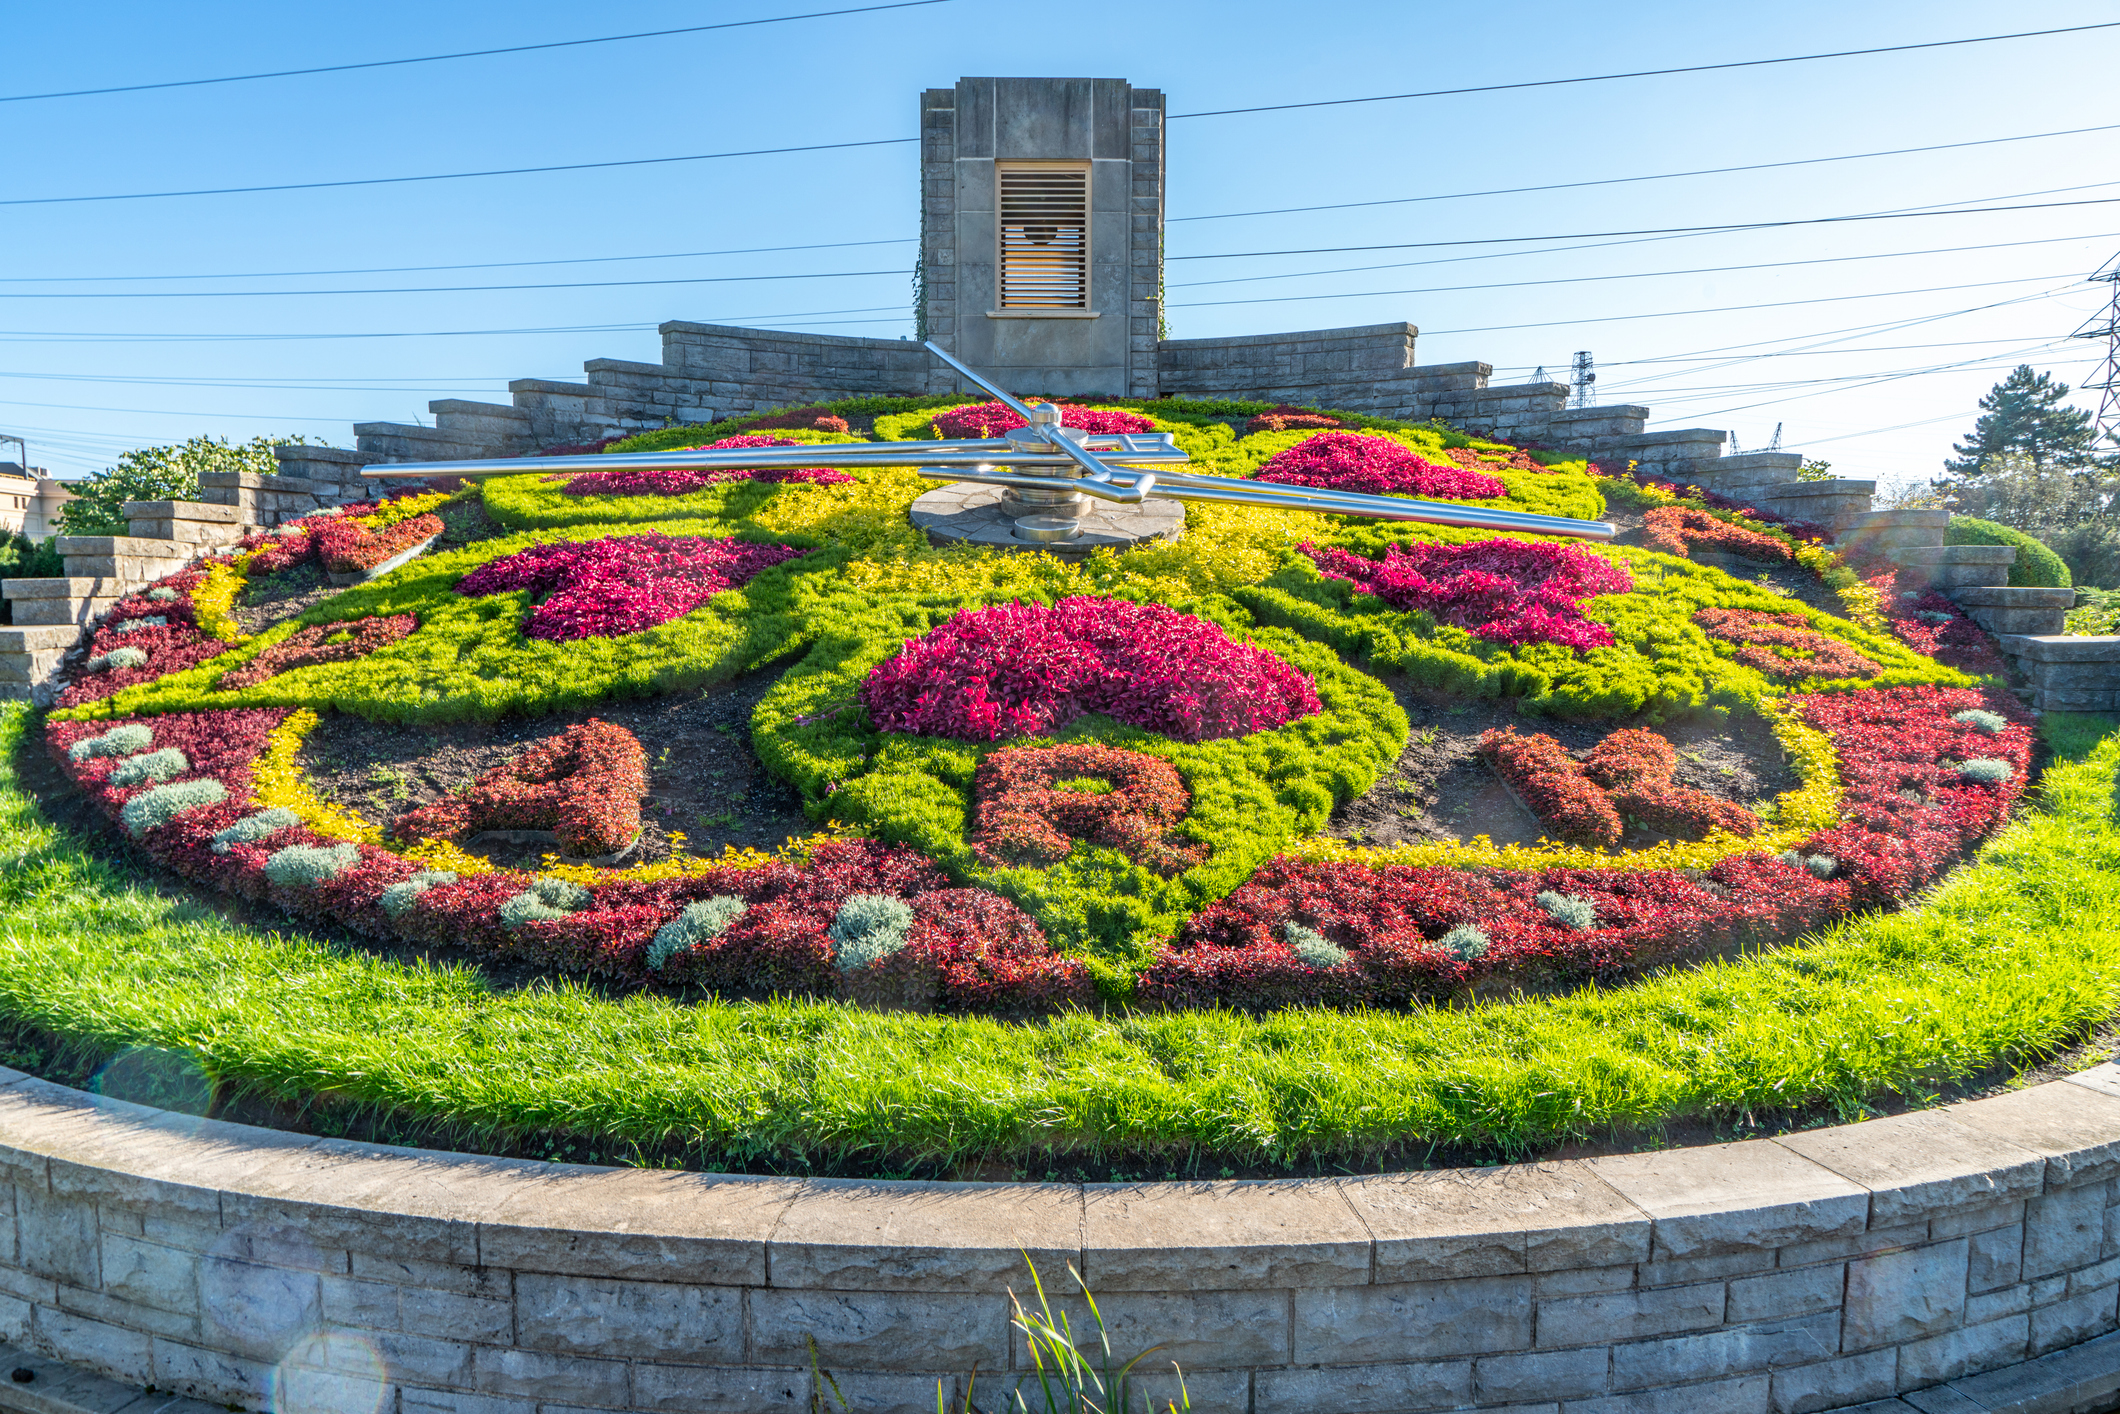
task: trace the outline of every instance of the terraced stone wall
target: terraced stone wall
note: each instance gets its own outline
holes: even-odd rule
[[[958,1185],[730,1177],[485,1159],[304,1138],[159,1112],[0,1072],[0,1337],[127,1383],[258,1410],[292,1389],[330,1389],[333,1407],[522,1414],[540,1410],[693,1412],[810,1409],[810,1346],[855,1409],[926,1413],[975,1366],[990,1397],[1025,1363],[1008,1325],[1007,1288],[1024,1286],[1023,1251],[1057,1287],[1072,1263],[1088,1275],[1123,1352],[1159,1343],[1183,1366],[1194,1409],[1222,1414],[1405,1414],[1467,1408],[1811,1414],[1909,1393],[1920,1410],[2078,1408],[2120,1345],[2120,1067],[1972,1103],[1768,1141],[1495,1169],[1268,1183]],[[2001,1396],[2076,1366],[2093,1371],[2041,1406]]]

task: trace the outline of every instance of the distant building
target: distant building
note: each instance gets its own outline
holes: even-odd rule
[[[0,530],[19,533],[37,541],[57,533],[56,521],[61,506],[77,497],[63,483],[54,479],[41,468],[24,469],[20,463],[0,462]]]

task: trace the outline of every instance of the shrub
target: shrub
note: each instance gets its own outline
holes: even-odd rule
[[[1486,732],[1476,748],[1540,821],[1553,829],[1561,840],[1591,848],[1607,848],[1618,842],[1623,825],[1607,794],[1588,778],[1583,767],[1557,740],[1544,734],[1519,737],[1512,726]]]
[[[2072,587],[2073,579],[2068,564],[2043,542],[2026,533],[1989,520],[1952,515],[1945,537],[1947,545],[1995,545],[2015,547],[2017,556],[2008,573],[2008,584],[2013,587],[2036,587],[2059,588]]]
[[[469,598],[518,590],[550,595],[521,623],[524,637],[562,642],[588,637],[612,637],[637,633],[691,612],[717,593],[746,584],[760,571],[808,553],[790,545],[647,534],[538,545],[487,563],[457,582],[456,592]]]
[[[360,517],[342,516],[323,521],[310,531],[315,553],[326,570],[342,574],[368,571],[403,551],[441,534],[445,528],[442,518],[430,513],[417,515],[380,528],[372,528]]]
[[[1344,580],[1400,610],[1418,610],[1488,640],[1513,645],[1547,642],[1578,650],[1610,646],[1615,642],[1611,629],[1584,618],[1580,601],[1597,595],[1630,593],[1634,582],[1626,568],[1582,548],[1500,538],[1456,545],[1423,542],[1387,545],[1382,562],[1368,560],[1340,549],[1299,546],[1327,577]]]
[[[166,781],[190,769],[190,762],[182,751],[171,747],[127,757],[113,770],[109,778],[113,786],[128,787]]]
[[[149,659],[145,650],[132,646],[122,646],[109,652],[91,657],[86,665],[88,671],[93,672],[142,667]]]
[[[1049,731],[1090,711],[1181,740],[1195,742],[1269,729],[1322,710],[1311,679],[1267,651],[1235,642],[1211,622],[1158,605],[1080,596],[1050,606],[1023,602],[961,612],[872,669],[861,684],[860,700],[878,729],[979,741]]]
[[[646,754],[637,739],[623,728],[595,719],[566,728],[480,776],[468,789],[399,817],[390,828],[394,839],[460,839],[476,830],[551,829],[563,853],[576,858],[596,858],[625,849],[641,831],[640,799],[647,789]]]
[[[1437,940],[1438,945],[1464,961],[1476,960],[1487,954],[1490,944],[1487,934],[1477,926],[1466,924],[1452,928]]]
[[[507,899],[499,909],[500,922],[505,929],[513,932],[532,922],[559,920],[588,908],[593,898],[585,887],[570,881],[544,875],[532,881],[529,888]]]
[[[1971,726],[1990,734],[1999,734],[2005,730],[2009,724],[2007,720],[1999,714],[1979,709],[1969,709],[1952,714],[1951,720],[1958,723]]]
[[[944,439],[991,438],[1028,425],[1023,418],[1000,402],[988,402],[955,408],[935,415],[933,425],[938,435]],[[1061,425],[1096,434],[1145,433],[1155,430],[1152,419],[1135,413],[1094,409],[1060,403]]]
[[[843,972],[852,972],[872,965],[904,948],[914,918],[913,909],[902,900],[885,894],[866,893],[852,896],[839,908],[827,932],[836,949],[834,964]]]
[[[1964,779],[1983,784],[1996,784],[2008,781],[2015,775],[2015,769],[2008,761],[1992,758],[1971,758],[1959,763],[1958,774]]]
[[[361,862],[359,847],[349,842],[327,846],[291,845],[274,852],[264,863],[264,876],[273,884],[286,889],[313,889]]]
[[[423,870],[385,888],[379,896],[379,907],[393,920],[403,915],[424,892],[438,885],[456,883],[459,876],[454,871],[440,870]]]
[[[1319,968],[1333,968],[1342,966],[1349,962],[1352,954],[1327,939],[1315,930],[1291,921],[1283,925],[1283,938],[1300,961],[1309,966]]]
[[[219,780],[204,778],[156,786],[127,800],[121,810],[121,821],[135,839],[166,824],[183,811],[215,804],[227,798],[228,790]]]
[[[1256,472],[1257,480],[1370,494],[1392,494],[1461,499],[1486,499],[1507,496],[1507,486],[1493,477],[1455,465],[1438,465],[1427,461],[1402,444],[1387,437],[1325,431],[1269,458]]]
[[[1607,790],[1612,805],[1624,815],[1631,815],[1653,829],[1684,838],[1701,838],[1716,828],[1746,838],[1760,829],[1760,819],[1749,809],[1700,790],[1677,785],[1672,778],[1677,762],[1676,750],[1658,734],[1640,729],[1624,729],[1611,734],[1591,749],[1583,764],[1586,776]]]
[[[69,757],[76,762],[107,756],[127,756],[146,750],[153,741],[153,729],[143,724],[123,724],[98,735],[85,738],[74,743],[68,750]]]
[[[662,971],[673,955],[712,940],[722,934],[748,911],[748,906],[741,898],[724,894],[687,905],[677,918],[662,926],[656,933],[646,955],[646,964],[651,970]]]
[[[233,845],[262,839],[280,830],[298,825],[302,822],[293,811],[282,808],[273,808],[247,815],[211,835],[211,847],[214,853],[226,854]]]
[[[184,444],[143,448],[123,454],[115,466],[71,485],[77,497],[60,509],[58,521],[60,533],[69,536],[123,536],[129,534],[129,520],[124,511],[125,501],[169,499],[198,500],[200,472],[230,470],[270,475],[278,471],[273,446],[306,443],[306,437],[260,437],[239,445],[214,437],[195,437]]]
[[[351,661],[373,653],[412,634],[418,627],[417,617],[411,612],[305,626],[289,637],[262,650],[249,661],[222,674],[216,688],[220,691],[235,691],[254,686],[283,673],[318,664]]]
[[[144,629],[162,627],[167,625],[169,621],[166,616],[156,615],[130,618],[125,619],[115,624],[112,631],[118,634],[132,634]]]
[[[1705,511],[1682,506],[1655,507],[1645,512],[1645,544],[1651,549],[1679,556],[1687,556],[1698,545],[1764,562],[1789,562],[1795,553],[1786,541],[1724,521]]]
[[[1247,422],[1244,429],[1246,435],[1266,431],[1279,431],[1341,428],[1345,425],[1340,419],[1284,404],[1253,416]]]
[[[1589,901],[1546,889],[1535,896],[1535,903],[1559,924],[1572,929],[1586,931],[1595,927],[1597,922],[1595,907]]]
[[[1191,801],[1176,768],[1157,757],[1089,742],[1051,748],[1010,748],[992,752],[980,765],[973,792],[978,823],[969,838],[975,855],[990,866],[1054,864],[1069,855],[1077,838],[1116,849],[1141,865],[1171,873],[1204,860],[1206,849],[1169,838]],[[1083,788],[1093,782],[1101,792]]]

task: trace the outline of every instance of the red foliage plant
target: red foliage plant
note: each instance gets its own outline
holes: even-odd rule
[[[457,583],[455,592],[470,597],[521,590],[550,595],[522,623],[524,637],[564,642],[587,637],[612,637],[641,632],[691,612],[717,593],[743,585],[765,569],[808,553],[791,545],[645,534],[538,545],[480,566]]]
[[[1704,791],[1675,784],[1677,752],[1668,740],[1651,731],[1625,728],[1607,736],[1590,750],[1582,765],[1587,778],[1606,791],[1614,807],[1624,816],[1631,816],[1650,828],[1674,836],[1697,840],[1716,828],[1744,838],[1757,833],[1761,823],[1752,810]]]
[[[306,626],[285,640],[264,649],[250,661],[224,673],[216,683],[216,691],[232,691],[254,686],[288,671],[319,664],[349,661],[364,657],[406,637],[419,627],[416,615],[405,613]]]
[[[328,571],[344,574],[369,570],[396,555],[443,532],[445,526],[438,515],[426,512],[378,530],[369,528],[359,517],[342,515],[315,522],[308,531],[317,557]]]
[[[1191,802],[1176,768],[1160,758],[1091,742],[1046,748],[1007,748],[990,753],[978,768],[974,789],[977,824],[970,841],[976,857],[991,866],[1055,864],[1067,856],[1078,839],[1112,847],[1147,867],[1171,874],[1203,861],[1206,848],[1177,842],[1169,837]],[[1108,787],[1100,793],[1088,788],[1091,782]]]
[[[1567,843],[1605,849],[1618,842],[1624,826],[1608,794],[1587,777],[1582,764],[1553,737],[1541,734],[1520,738],[1511,727],[1487,731],[1478,742],[1478,752],[1513,790],[1531,812]]]
[[[711,485],[742,481],[779,483],[840,484],[856,480],[850,474],[830,468],[803,468],[717,469],[687,468],[645,468],[633,470],[555,474],[544,479],[566,481],[562,491],[568,495],[684,495]],[[802,445],[797,439],[762,435],[736,435],[697,447],[678,449],[686,451],[733,449]]]
[[[1692,620],[1713,637],[1736,645],[1735,660],[1779,680],[1806,679],[1873,678],[1883,671],[1881,665],[1850,646],[1810,628],[1796,615],[1716,607],[1696,611]]]
[[[540,741],[510,761],[481,775],[469,789],[400,816],[391,827],[392,837],[402,840],[429,838],[458,839],[474,831],[490,829],[552,829],[564,854],[580,858],[608,855],[625,848],[641,831],[640,800],[647,788],[646,753],[636,738],[622,727],[592,719]]]
[[[800,429],[824,431],[845,434],[850,432],[850,426],[844,418],[824,412],[821,407],[809,407],[752,419],[738,419],[747,432],[787,429]]]
[[[1459,466],[1476,471],[1497,468],[1544,473],[1550,470],[1545,464],[1535,461],[1522,447],[1486,448],[1462,447],[1444,448],[1443,455]]]
[[[1456,465],[1440,466],[1429,462],[1393,439],[1381,436],[1327,430],[1269,458],[1255,474],[1258,480],[1371,494],[1401,494],[1462,499],[1504,498],[1508,491],[1500,480]]]
[[[1051,606],[1016,603],[960,612],[869,671],[860,690],[862,702],[877,729],[982,741],[1049,731],[1093,711],[1183,741],[1203,741],[1278,727],[1322,708],[1310,678],[1263,649],[1235,642],[1211,622],[1164,607],[1080,595]]]
[[[1309,430],[1313,429],[1326,430],[1343,428],[1342,420],[1289,405],[1283,404],[1251,417],[1247,422],[1244,430],[1246,435],[1266,431]]]
[[[1344,550],[1303,544],[1300,548],[1328,577],[1344,580],[1402,610],[1427,612],[1439,622],[1465,628],[1478,638],[1514,645],[1547,642],[1578,650],[1610,646],[1616,641],[1608,627],[1584,618],[1580,601],[1598,595],[1630,592],[1634,584],[1626,567],[1583,548],[1501,538],[1457,545],[1422,542],[1388,545],[1383,561],[1371,561]]]
[[[93,672],[77,668],[57,703],[62,708],[98,701],[131,687],[202,663],[230,649],[230,644],[197,628],[191,594],[206,577],[204,564],[166,577],[115,602],[91,633],[85,662],[94,661],[123,646],[146,653],[146,662],[130,668],[107,665]],[[161,618],[167,622],[120,631],[122,624]],[[154,589],[173,590],[174,598],[160,599],[149,597]]]
[[[940,436],[947,439],[998,437],[1004,433],[1027,425],[1024,419],[1002,403],[997,401],[949,409],[934,416],[932,424]],[[1098,434],[1145,433],[1155,430],[1152,419],[1136,413],[1059,404],[1062,426]]]
[[[1662,506],[1645,512],[1645,543],[1650,549],[1678,556],[1688,556],[1696,545],[1762,562],[1787,562],[1795,555],[1788,542],[1718,519],[1704,511],[1682,506]]]

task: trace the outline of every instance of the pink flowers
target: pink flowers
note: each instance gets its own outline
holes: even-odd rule
[[[999,401],[954,408],[938,414],[932,419],[936,431],[945,439],[994,437],[1026,425],[1025,420]],[[1155,430],[1152,420],[1142,415],[1122,411],[1093,409],[1060,403],[1063,426],[1098,434],[1145,433]]]
[[[1508,493],[1500,480],[1463,467],[1435,465],[1386,437],[1327,430],[1268,459],[1256,474],[1258,480],[1371,494],[1403,494],[1451,499],[1499,498]]]
[[[1056,606],[1017,603],[960,612],[870,671],[861,689],[861,701],[878,729],[982,741],[1046,732],[1093,711],[1183,741],[1202,741],[1269,729],[1322,710],[1310,679],[1269,652],[1233,641],[1211,622],[1166,608],[1085,596],[1064,599]]]
[[[743,480],[777,483],[787,482],[829,484],[852,482],[853,476],[826,467],[777,469],[723,470],[660,468],[564,475],[566,495],[684,495],[710,485]],[[802,445],[794,438],[747,434],[734,436],[687,450],[710,450]],[[545,479],[563,479],[560,474]]]
[[[468,597],[522,590],[551,595],[523,621],[523,636],[563,642],[588,637],[614,637],[643,631],[692,611],[713,595],[744,584],[765,569],[808,553],[792,546],[647,534],[541,545],[490,562],[459,580],[455,591]]]
[[[1546,642],[1577,650],[1610,646],[1616,641],[1607,627],[1584,618],[1579,601],[1598,595],[1631,592],[1634,583],[1625,567],[1582,548],[1500,538],[1456,546],[1428,543],[1390,544],[1381,563],[1336,548],[1299,547],[1329,577],[1344,580],[1402,610],[1426,611],[1438,621],[1467,629],[1476,637],[1511,645]]]

